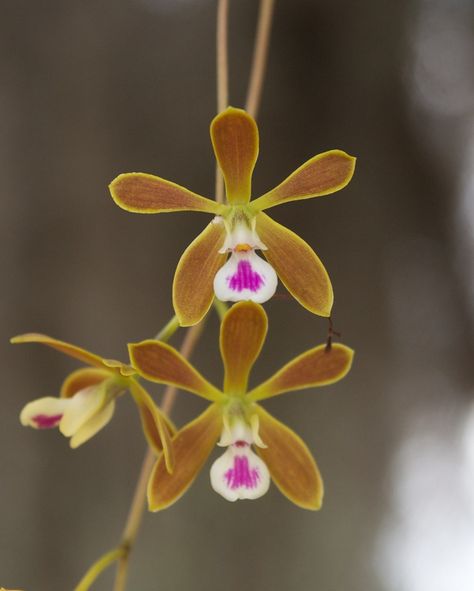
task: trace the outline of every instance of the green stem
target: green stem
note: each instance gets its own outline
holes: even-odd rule
[[[220,301],[216,298],[214,298],[213,304],[216,311],[221,321],[223,320],[226,313],[228,309],[228,307],[225,302]]]
[[[180,326],[178,319],[175,314],[164,327],[156,334],[155,339],[160,341],[167,342],[174,334]]]
[[[102,572],[115,561],[120,559],[124,556],[126,552],[125,548],[119,547],[107,552],[92,565],[75,588],[74,591],[88,591],[90,587]]]

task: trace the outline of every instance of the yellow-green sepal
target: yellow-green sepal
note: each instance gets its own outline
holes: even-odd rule
[[[251,180],[254,167],[258,156],[259,144],[258,128],[254,119],[244,110],[229,107],[214,118],[211,124],[210,131],[212,143],[217,161],[223,174],[226,188],[226,194],[228,202],[233,205],[248,203],[251,193]]]
[[[354,172],[356,159],[341,150],[331,150],[320,154],[316,155],[301,166],[276,187],[252,202],[252,206],[256,212],[292,201],[328,195],[344,188],[350,181]]]
[[[222,219],[209,223],[206,227],[187,248],[181,257],[174,276],[172,292],[173,296],[173,306],[178,319],[181,326],[191,326],[200,322],[208,311],[214,298],[213,280],[217,272],[226,261],[227,255],[219,252],[224,243],[225,235],[225,227]]]
[[[267,316],[262,306],[250,301],[244,301],[234,305],[227,311],[221,324],[220,337],[220,348],[224,366],[224,393],[236,395],[243,395],[246,390],[249,373],[263,346],[267,332],[268,324]]]
[[[104,367],[105,365],[102,358],[80,347],[60,340],[55,339],[46,335],[38,333],[26,333],[9,339],[12,344],[33,343],[44,344],[80,361],[88,365],[99,367]]]
[[[146,340],[138,343],[128,345],[132,364],[140,375],[146,379],[155,382],[174,386],[195,394],[210,401],[219,401],[222,397],[222,393],[205,379],[178,351],[169,345],[160,341],[152,340]]]
[[[275,270],[279,278],[291,294],[301,305],[314,314],[325,317],[330,317],[334,299],[333,290],[329,276],[322,262],[310,246],[298,235],[272,219],[261,211],[256,218],[257,233],[267,248],[263,253],[265,257]]]
[[[296,357],[284,366],[271,377],[248,393],[249,400],[258,401],[276,396],[287,392],[332,384],[344,378],[351,368],[354,351],[343,344],[335,343],[329,348],[324,344],[308,350]]]
[[[158,458],[149,480],[147,493],[148,499],[148,504],[150,511],[157,511],[165,509],[174,503],[185,493],[200,471],[217,441],[222,430],[222,413],[220,405],[212,404],[202,414],[179,430],[172,440],[176,463],[175,469],[171,475],[166,470],[165,463],[162,456]]]
[[[131,378],[128,380],[129,384],[129,389],[139,410],[141,418],[143,430],[148,443],[158,456],[163,452],[166,469],[170,474],[174,471],[175,461],[171,437],[175,432],[175,428],[156,405],[149,394],[138,381]]]
[[[294,431],[276,419],[261,407],[256,404],[256,410],[259,420],[259,434],[266,447],[256,447],[256,451],[268,467],[272,479],[283,495],[299,507],[310,510],[317,510],[321,508],[324,492],[322,478],[313,456],[304,442]]]
[[[147,173],[123,173],[118,176],[110,183],[109,188],[112,197],[116,204],[123,209],[130,212],[147,214],[172,212],[177,211],[197,211],[215,214],[220,213],[224,207],[212,200],[194,193],[183,187],[172,182]]]

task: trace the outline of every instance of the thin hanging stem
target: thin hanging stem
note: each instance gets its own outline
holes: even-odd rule
[[[117,548],[108,552],[99,558],[89,569],[75,588],[74,591],[88,591],[90,587],[101,573],[110,565],[124,555],[124,550],[121,548]]]
[[[229,0],[218,0],[217,17],[216,48],[217,93],[217,113],[223,111],[228,105],[228,26]]]
[[[186,334],[181,347],[180,352],[185,359],[189,359],[197,344],[204,328],[205,323],[205,319],[189,329]],[[173,407],[175,400],[177,388],[173,386],[170,386],[166,388],[161,407],[162,412],[166,415],[169,415]]]
[[[268,53],[270,35],[274,4],[274,0],[261,0],[260,5],[257,29],[249,86],[247,95],[246,106],[247,112],[255,118],[257,117],[259,105],[261,97]]]
[[[114,587],[114,591],[125,591],[130,555],[132,549],[142,521],[145,504],[146,491],[148,480],[156,458],[151,448],[148,448],[141,469],[138,481],[135,490],[124,530],[120,547],[123,552],[118,561],[116,577]]]
[[[217,82],[217,112],[219,113],[227,107],[229,102],[228,95],[228,26],[229,0],[218,0],[217,15],[216,40],[216,60]],[[217,164],[216,166],[215,183],[215,198],[218,203],[224,203],[224,184],[222,174]]]

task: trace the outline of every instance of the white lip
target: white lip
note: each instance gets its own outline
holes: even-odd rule
[[[234,301],[251,300],[257,303],[262,303],[270,299],[275,293],[278,281],[276,273],[271,265],[256,254],[254,250],[246,252],[232,252],[230,258],[217,273],[214,279],[214,289],[216,297],[222,301]]]
[[[249,445],[240,446],[230,445],[224,454],[213,463],[210,473],[211,485],[215,491],[229,501],[235,501],[239,499],[255,499],[261,497],[268,491],[270,483],[270,475],[266,464],[251,449]]]

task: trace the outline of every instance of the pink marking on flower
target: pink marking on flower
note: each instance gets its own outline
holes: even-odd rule
[[[224,475],[227,486],[233,490],[244,487],[244,488],[251,489],[256,488],[260,480],[260,476],[258,468],[250,468],[247,456],[234,456],[234,466],[228,470]]]
[[[47,429],[56,427],[62,419],[63,414],[51,415],[40,414],[33,417],[32,420],[38,428],[43,429]]]
[[[252,266],[248,260],[242,260],[238,262],[237,270],[228,280],[228,285],[231,290],[239,292],[243,291],[244,289],[248,289],[253,292],[256,292],[266,283],[260,274],[252,270]]]

